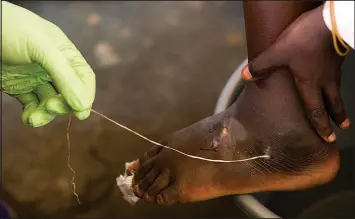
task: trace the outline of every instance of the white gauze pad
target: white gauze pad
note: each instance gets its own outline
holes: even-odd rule
[[[129,204],[134,205],[139,201],[139,198],[134,194],[132,186],[132,182],[134,175],[128,176],[126,173],[127,168],[135,161],[126,163],[125,164],[125,174],[120,176],[116,178],[117,185],[119,188],[123,196],[123,197]]]

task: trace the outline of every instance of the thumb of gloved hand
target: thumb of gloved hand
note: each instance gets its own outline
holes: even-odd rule
[[[33,13],[23,8],[4,1],[1,1],[3,14],[2,27],[2,62],[9,65],[22,65],[32,63],[37,63],[45,69],[51,78],[53,84],[56,89],[63,97],[79,119],[84,119],[89,116],[91,107],[95,96],[95,74],[78,50],[62,31],[62,30],[55,25]]]

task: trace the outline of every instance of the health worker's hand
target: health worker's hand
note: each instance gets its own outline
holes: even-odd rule
[[[25,9],[5,1],[1,1],[2,13],[2,55],[1,90],[10,95],[18,99],[23,105],[22,122],[33,127],[39,127],[47,124],[54,119],[56,115],[67,114],[73,112],[78,119],[82,120],[88,118],[95,96],[96,83],[94,72],[78,50],[62,31],[61,29],[52,23]]]

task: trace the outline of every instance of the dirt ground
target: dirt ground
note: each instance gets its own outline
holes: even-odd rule
[[[97,74],[97,95],[93,108],[145,135],[157,141],[164,135],[180,129],[212,114],[219,94],[230,75],[246,56],[243,15],[241,3],[237,1],[219,2],[133,2],[118,1],[80,2],[33,2],[17,3],[31,10],[58,25],[78,47]],[[235,206],[231,197],[226,197],[200,203],[167,207],[141,203],[133,208],[123,200],[117,187],[115,178],[123,171],[125,162],[135,159],[149,149],[149,144],[124,130],[95,115],[84,121],[74,121],[72,128],[72,165],[76,172],[76,187],[83,205],[78,205],[72,193],[71,173],[67,166],[67,150],[65,134],[68,117],[60,117],[47,126],[35,129],[24,126],[20,121],[21,107],[16,101],[3,94],[2,98],[2,198],[10,204],[21,217],[124,217],[145,218],[174,217],[240,217],[244,214]]]

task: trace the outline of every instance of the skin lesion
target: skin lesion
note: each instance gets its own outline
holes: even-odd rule
[[[223,141],[223,140],[228,134],[228,129],[225,127],[223,127],[220,134],[214,137],[213,138],[210,144],[210,147],[200,148],[200,150],[211,151],[218,152],[219,150],[220,144],[221,146],[221,141]],[[213,130],[215,129],[210,129]]]
[[[310,116],[313,120],[321,117],[325,115],[326,113],[326,109],[323,107],[319,108],[318,108],[311,110],[309,114],[310,114]]]
[[[269,159],[259,159],[236,163],[214,163],[191,159],[187,157],[178,155],[172,151],[155,147],[147,154],[137,160],[133,187],[136,195],[146,201],[161,204],[169,204],[201,201],[227,195],[267,191],[293,190],[307,188],[326,183],[334,177],[338,170],[339,166],[338,148],[333,144],[325,143],[313,130],[304,114],[290,77],[285,74],[272,75],[264,81],[263,86],[249,83],[245,85],[243,92],[231,106],[223,112],[205,119],[171,135],[167,144],[171,147],[203,157],[226,160],[245,158],[266,154],[270,155]],[[302,6],[302,2],[272,2],[266,4],[261,1],[245,3],[246,24],[249,60],[268,47],[291,21],[308,9]],[[314,119],[321,114],[323,109],[313,111]],[[260,18],[260,10],[266,6],[264,17]],[[266,32],[261,26],[265,27],[272,26],[271,32]],[[284,19],[275,19],[275,14]]]
[[[138,161],[133,169],[136,173],[134,180],[134,190],[136,195],[149,202],[156,202],[160,204],[168,204],[200,201],[226,195],[277,190],[291,190],[311,187],[325,183],[334,177],[338,168],[337,146],[325,143],[307,127],[300,128],[295,126],[296,131],[292,131],[292,127],[275,129],[266,129],[262,124],[268,121],[255,115],[252,121],[259,121],[256,123],[242,120],[236,115],[244,115],[237,106],[233,105],[220,115],[210,117],[171,135],[167,143],[169,147],[177,148],[185,152],[193,152],[201,157],[227,160],[242,159],[265,154],[270,155],[269,159],[265,158],[233,163],[217,163],[201,161],[178,155],[172,151],[156,148],[154,153],[148,153]],[[267,132],[268,137],[258,136],[259,131]],[[206,148],[210,150],[201,151],[201,148]],[[198,191],[209,191],[202,194]],[[228,115],[228,119],[223,118]],[[164,197],[163,202],[160,197]]]

